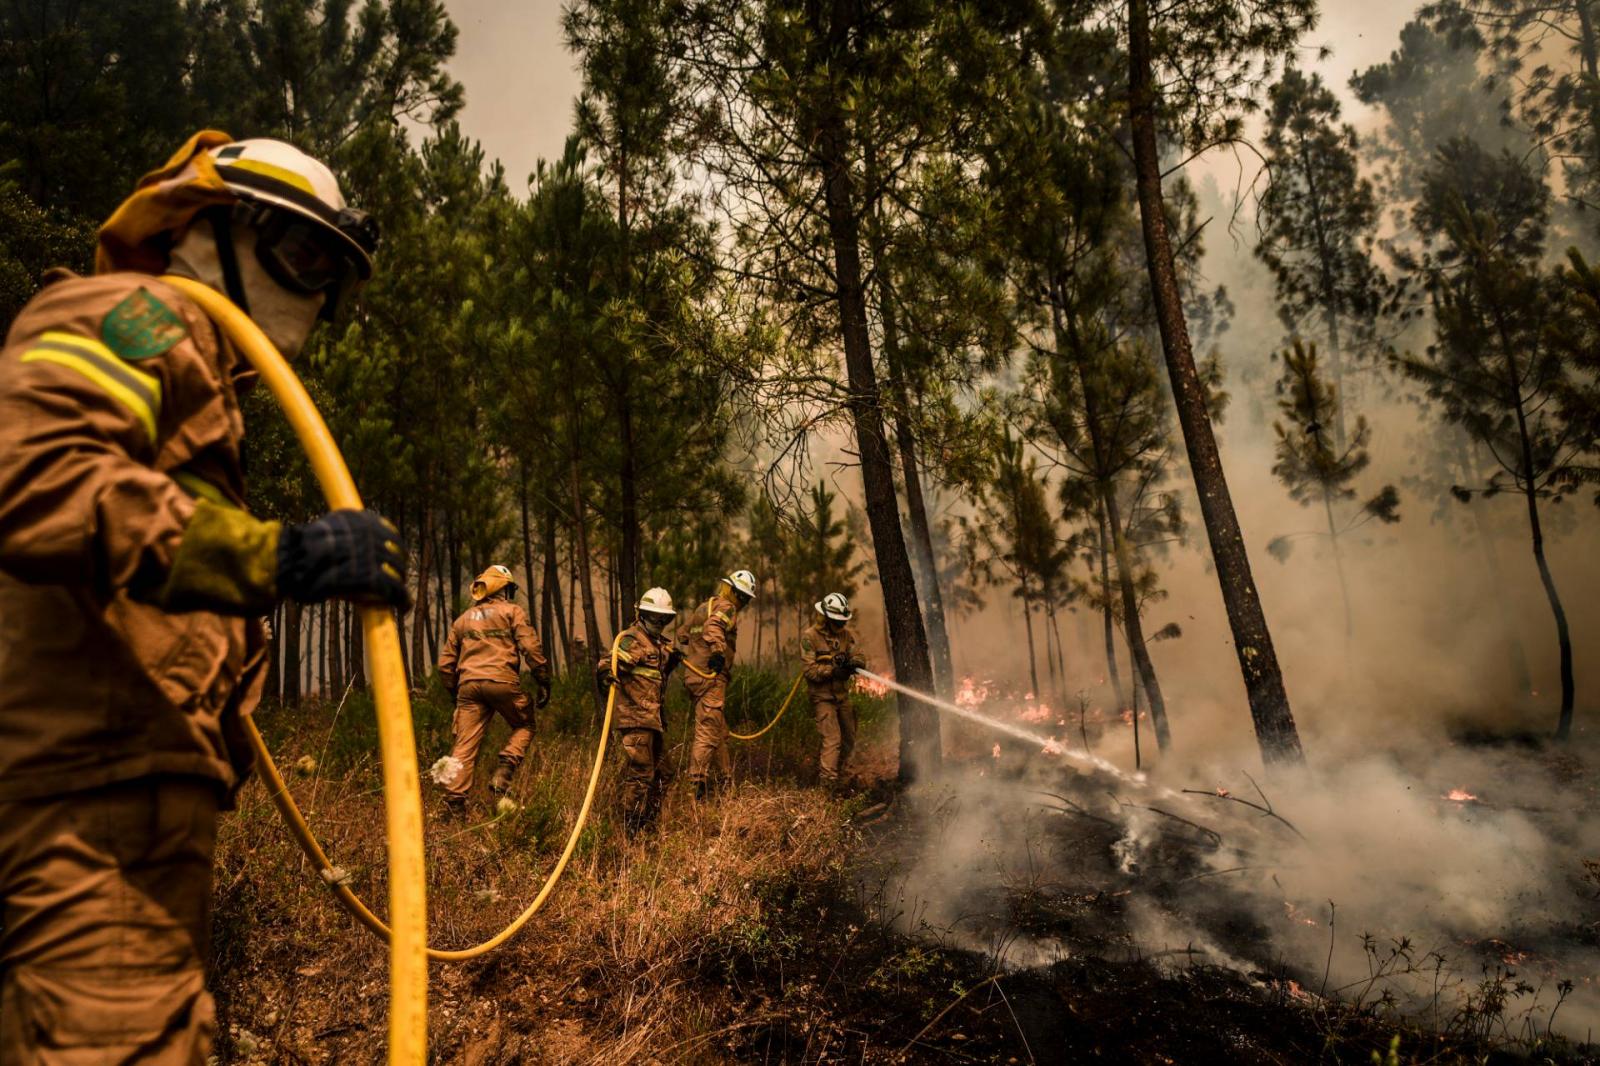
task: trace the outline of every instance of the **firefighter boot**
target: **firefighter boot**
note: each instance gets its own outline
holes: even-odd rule
[[[502,757],[490,780],[489,787],[492,792],[497,795],[503,795],[510,789],[516,768],[516,764]]]

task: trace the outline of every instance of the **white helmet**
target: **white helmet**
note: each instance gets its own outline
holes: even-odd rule
[[[642,614],[658,615],[668,619],[675,617],[676,613],[670,594],[664,588],[654,587],[645,592],[641,597],[637,605],[638,611]]]
[[[375,227],[366,214],[348,207],[333,172],[323,163],[281,140],[256,138],[233,142],[211,150],[210,155],[218,175],[232,192],[244,200],[273,206],[313,223],[334,239],[348,260],[355,265],[363,281],[372,276],[372,254],[377,243]]]
[[[753,599],[756,594],[756,580],[753,574],[747,570],[740,569],[732,572],[724,579],[735,590],[748,598]]]
[[[232,208],[209,208],[229,297],[249,311],[233,246],[230,222],[243,221],[256,232],[255,254],[267,275],[292,294],[324,296],[321,317],[331,321],[348,295],[372,275],[372,255],[378,244],[377,224],[366,213],[347,207],[333,173],[320,162],[288,144],[270,139],[252,139],[221,145],[208,153],[219,177],[240,202]]]
[[[827,619],[842,622],[850,621],[853,613],[844,594],[835,592],[828,594],[820,601],[814,604],[815,609]]]

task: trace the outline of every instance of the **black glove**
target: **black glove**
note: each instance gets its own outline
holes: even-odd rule
[[[678,649],[673,649],[667,655],[662,670],[664,681],[667,676],[671,674],[683,660],[683,655]]]
[[[611,671],[609,665],[604,665],[596,668],[596,681],[602,692],[615,684],[616,680]]]
[[[278,595],[304,603],[318,603],[332,598],[363,604],[387,605],[406,611],[411,605],[411,596],[405,580],[406,552],[395,526],[372,511],[337,510],[305,525],[286,527],[279,538],[277,585]]]
[[[855,668],[851,661],[847,658],[841,658],[836,660],[833,667],[833,675],[836,680],[843,680],[851,676],[854,672]]]
[[[710,673],[715,674],[721,674],[724,670],[726,666],[726,659],[724,654],[719,651],[715,651],[709,656],[707,665]]]
[[[547,679],[536,679],[536,683],[538,688],[538,693],[536,699],[536,709],[543,709],[549,704],[552,693],[552,689],[551,682]]]

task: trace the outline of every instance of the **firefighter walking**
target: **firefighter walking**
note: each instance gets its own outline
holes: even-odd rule
[[[670,775],[665,753],[663,708],[666,684],[682,656],[663,631],[677,617],[670,595],[662,588],[651,588],[639,599],[636,621],[618,637],[614,675],[610,654],[600,658],[595,671],[601,688],[616,686],[615,728],[625,759],[620,792],[626,833],[631,837],[654,825]]]
[[[490,782],[490,790],[498,795],[507,792],[533,738],[534,718],[529,699],[520,686],[519,661],[526,665],[538,688],[537,709],[542,709],[550,702],[551,670],[538,636],[525,611],[515,600],[517,589],[510,569],[493,564],[475,579],[469,589],[474,604],[454,621],[437,664],[443,683],[454,699],[452,770],[443,782],[447,812],[464,813],[470,793],[478,752],[488,726],[498,713],[512,728]]]
[[[11,1066],[114,1062],[186,1066],[207,1061],[216,1021],[205,981],[216,814],[230,806],[251,764],[240,721],[259,700],[267,651],[260,618],[283,598],[311,604],[334,598],[406,608],[405,551],[394,528],[371,512],[338,511],[299,527],[261,521],[246,512],[239,399],[256,375],[202,309],[156,275],[181,274],[228,295],[293,360],[316,324],[371,273],[376,227],[346,205],[330,170],[284,142],[196,134],[162,169],[145,177],[99,232],[95,277],[56,273],[13,322],[0,355],[0,1060]]]
[[[749,570],[735,570],[720,582],[714,594],[694,611],[678,638],[686,668],[685,685],[694,707],[694,729],[689,774],[697,799],[704,800],[717,784],[727,780],[731,772],[727,740],[729,731],[725,716],[726,695],[736,652],[738,612],[755,597],[755,578]]]
[[[856,713],[849,700],[849,682],[852,675],[866,664],[857,656],[855,635],[848,625],[853,613],[845,596],[835,591],[813,605],[818,616],[801,638],[803,671],[820,741],[819,764],[819,783],[826,788],[837,789],[854,747],[856,734]]]

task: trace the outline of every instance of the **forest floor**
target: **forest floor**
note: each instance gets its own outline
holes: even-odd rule
[[[1196,950],[1150,952],[1138,945],[1128,873],[1113,860],[1118,829],[1101,819],[1060,815],[1008,843],[953,839],[972,794],[947,782],[902,792],[891,782],[892,732],[882,705],[863,698],[857,794],[833,799],[812,786],[813,729],[802,708],[761,741],[735,752],[739,784],[711,804],[695,804],[681,780],[669,792],[659,833],[628,842],[606,786],[564,881],[540,916],[504,949],[467,964],[434,964],[430,998],[431,1061],[442,1063],[1063,1063],[1306,1063],[1600,1061],[1557,1037],[1519,1038],[1508,1023],[1514,995],[1425,1029],[1398,1015],[1384,999],[1310,994],[1318,975],[1281,963],[1239,964],[1260,931],[1223,909],[1207,915],[1209,934],[1241,947],[1224,967]],[[249,785],[219,839],[213,976],[222,1031],[219,1063],[375,1063],[383,1060],[387,987],[384,949],[341,911],[280,826],[259,782]],[[457,948],[490,936],[527,904],[561,848],[591,761],[593,717],[583,693],[566,687],[540,722],[537,742],[513,789],[521,808],[499,818],[482,797],[465,823],[444,820],[430,784],[427,832],[431,943]],[[289,711],[263,710],[260,723],[314,826],[359,893],[384,907],[382,809],[370,707],[358,698]],[[730,702],[735,727],[777,704],[786,679],[750,670]],[[418,745],[424,765],[448,749],[449,707],[432,697],[417,701]],[[994,762],[975,757],[949,776],[1004,791]],[[679,695],[669,713],[674,762],[685,762],[686,714]],[[1179,882],[1195,836],[1183,829],[1168,843]],[[937,887],[940,870],[991,868],[994,874]],[[480,798],[495,748],[480,755]],[[995,862],[963,862],[974,847]]]

